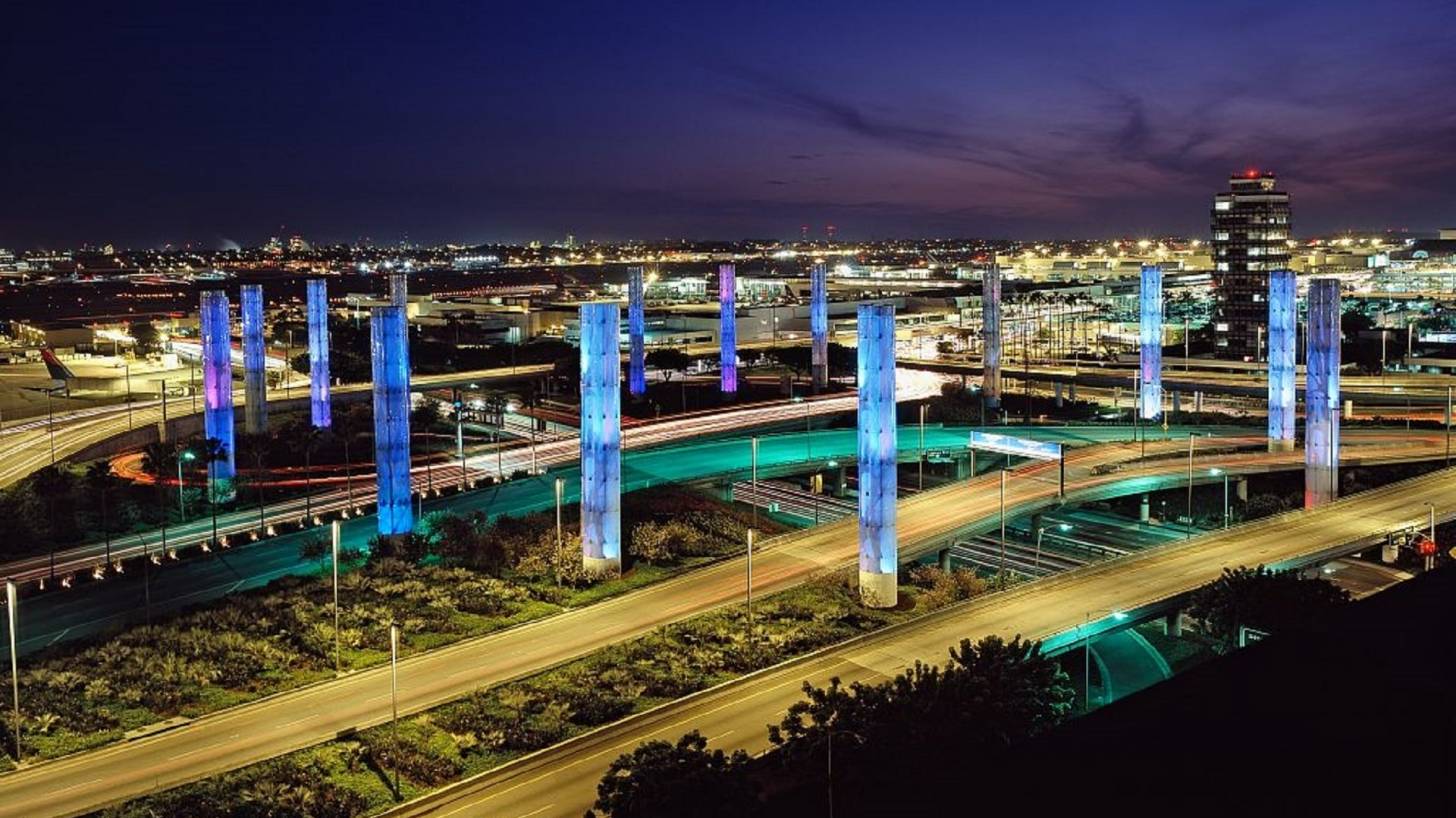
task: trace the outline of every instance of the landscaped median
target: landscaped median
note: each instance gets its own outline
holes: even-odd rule
[[[487,523],[483,517],[428,516],[420,534],[395,551],[345,555],[357,568],[340,575],[338,665],[349,672],[389,661],[389,622],[401,624],[406,655],[494,632],[639,588],[742,549],[749,514],[688,489],[662,486],[623,497],[624,529],[640,558],[621,578],[585,583],[573,547],[575,530],[565,530],[566,549],[557,549],[553,513],[540,513]],[[21,675],[22,745],[27,763],[99,747],[169,719],[196,717],[335,676],[333,592],[327,576],[283,578],[258,591],[238,594],[153,624],[61,647],[24,662]],[[0,753],[14,753],[10,719],[0,727]],[[12,758],[0,754],[0,771],[12,768]]]
[[[946,575],[932,568],[913,569],[899,608],[882,612],[861,606],[853,571],[831,571],[802,585],[755,602],[751,627],[745,604],[701,614],[531,676],[481,691],[407,718],[202,781],[112,808],[103,814],[117,818],[180,814],[205,818],[250,814],[248,804],[268,804],[270,816],[356,816],[379,812],[405,800],[617,720],[752,672],[981,593],[986,585],[967,571]]]

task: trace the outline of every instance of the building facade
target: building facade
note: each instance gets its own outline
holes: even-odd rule
[[[1268,318],[1267,297],[1270,271],[1289,268],[1290,196],[1277,188],[1274,174],[1251,171],[1230,178],[1230,190],[1215,195],[1212,213],[1212,240],[1214,271],[1214,337],[1217,357],[1238,360],[1257,360],[1262,358],[1261,342]]]

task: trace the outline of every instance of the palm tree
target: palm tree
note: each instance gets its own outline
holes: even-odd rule
[[[85,473],[84,480],[89,490],[99,495],[101,510],[101,525],[105,538],[106,562],[110,564],[111,533],[109,525],[108,504],[108,498],[110,491],[117,485],[117,478],[112,469],[111,462],[104,460],[99,460],[90,464]]]
[[[318,447],[322,434],[322,430],[304,422],[291,428],[289,435],[292,445],[305,454],[305,526],[310,525],[312,520],[311,505],[311,455]]]
[[[260,532],[266,529],[266,517],[263,488],[264,465],[271,443],[270,435],[244,432],[237,435],[235,441],[238,452],[249,459],[253,466],[251,481],[254,487],[258,507]]]
[[[47,521],[49,529],[49,576],[54,581],[55,573],[55,549],[59,531],[55,516],[55,498],[71,492],[73,481],[71,473],[54,465],[50,465],[36,471],[31,478],[33,490],[44,498],[47,509]]]
[[[227,460],[229,455],[227,448],[219,438],[206,438],[197,442],[192,448],[196,455],[197,462],[211,474],[213,465]],[[219,499],[219,492],[213,481],[209,479],[209,487],[208,496],[211,515],[212,532],[211,542],[214,547],[218,545],[217,524],[217,507]]]
[[[367,405],[357,404],[335,414],[332,420],[332,433],[343,445],[346,464],[346,488],[349,506],[353,508],[351,444],[367,431],[372,422],[371,410]]]

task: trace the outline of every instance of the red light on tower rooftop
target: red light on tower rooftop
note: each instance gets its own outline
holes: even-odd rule
[[[1255,168],[1251,168],[1246,171],[1246,177],[1252,179],[1259,177],[1259,170]]]

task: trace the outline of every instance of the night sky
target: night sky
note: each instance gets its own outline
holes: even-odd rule
[[[617,3],[230,3],[196,0],[180,4],[24,2],[9,4],[0,27],[0,246],[15,248],[112,242],[126,246],[259,244],[270,235],[299,233],[314,241],[461,242],[578,239],[796,237],[801,224],[835,224],[845,238],[977,236],[1033,238],[1206,234],[1211,196],[1236,169],[1271,168],[1294,197],[1296,236],[1347,228],[1427,230],[1456,223],[1456,2],[1057,2]]]

